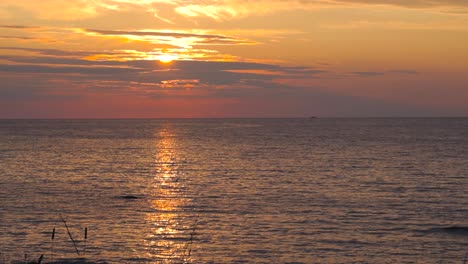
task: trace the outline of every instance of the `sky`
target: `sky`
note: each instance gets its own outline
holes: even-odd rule
[[[0,5],[0,118],[173,118],[224,117],[417,117],[468,116],[468,0],[174,0],[1,0]]]

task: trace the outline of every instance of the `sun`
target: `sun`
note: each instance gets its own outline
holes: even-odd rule
[[[160,61],[162,63],[170,63],[176,59],[178,58],[174,55],[167,54],[163,54],[156,57],[156,59]]]

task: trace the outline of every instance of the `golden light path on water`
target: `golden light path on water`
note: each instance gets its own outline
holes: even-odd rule
[[[155,172],[151,205],[152,211],[146,215],[146,220],[149,224],[149,228],[145,240],[145,245],[147,249],[148,258],[154,261],[154,263],[179,263],[187,261],[189,254],[190,227],[184,223],[185,216],[184,211],[190,201],[185,196],[186,188],[181,180],[178,161],[175,138],[169,126],[165,126],[163,129],[157,132],[155,146],[156,144],[155,164],[156,168]]]

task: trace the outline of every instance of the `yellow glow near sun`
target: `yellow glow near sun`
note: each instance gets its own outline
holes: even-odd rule
[[[160,61],[162,63],[169,63],[178,58],[176,57],[178,56],[167,54],[163,54],[156,57],[156,59]]]

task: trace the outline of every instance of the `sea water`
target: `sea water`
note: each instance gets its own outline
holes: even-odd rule
[[[468,119],[459,118],[396,119],[183,119],[121,120],[0,120],[0,264],[16,260],[36,260],[43,254],[43,263],[82,258],[95,263],[400,263],[462,263],[468,250]]]

